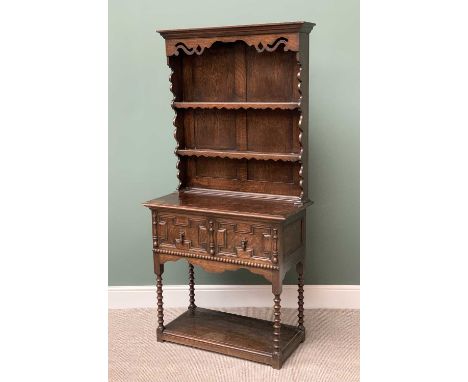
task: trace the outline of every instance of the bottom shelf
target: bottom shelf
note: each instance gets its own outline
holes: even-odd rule
[[[279,367],[305,338],[305,333],[294,326],[282,324],[280,333],[281,359],[275,363],[273,359],[273,322],[222,312],[197,307],[194,312],[187,311],[168,324],[158,339],[165,341],[172,342],[257,362]]]

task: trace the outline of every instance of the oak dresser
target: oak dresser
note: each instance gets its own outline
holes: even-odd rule
[[[144,203],[152,212],[152,222],[154,270],[156,275],[158,316],[157,340],[177,343],[271,365],[277,370],[306,337],[303,322],[303,273],[306,250],[306,209],[311,203],[308,197],[307,163],[308,137],[308,74],[309,34],[315,24],[304,22],[158,31],[165,40],[175,115],[173,122],[176,144],[178,188],[176,192]],[[195,305],[194,265],[210,272],[220,272],[244,268],[265,278],[272,286],[274,318],[272,322],[200,308]],[[162,278],[165,263],[185,259],[189,268],[189,305],[187,311],[168,324],[164,323]],[[298,326],[281,324],[281,296],[283,279],[287,271],[294,267],[298,272]]]

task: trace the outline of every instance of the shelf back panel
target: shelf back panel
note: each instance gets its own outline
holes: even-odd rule
[[[249,151],[271,153],[299,153],[300,149],[298,123],[299,111],[277,110],[273,111],[265,110],[243,110],[187,109],[178,112],[182,121],[179,128],[183,130],[183,139],[179,143],[179,149],[203,149]]]
[[[178,87],[176,101],[187,102],[297,102],[300,96],[297,87],[297,80],[298,64],[295,52],[285,51],[280,48],[272,52],[257,52],[255,48],[249,46],[241,41],[233,43],[216,43],[199,55],[182,55],[170,58],[170,64],[182,86]]]
[[[247,101],[258,102],[271,102],[298,101],[299,97],[297,90],[297,82],[296,75],[298,70],[297,65],[296,54],[289,51],[285,52],[280,49],[270,52],[265,52],[259,53],[252,47],[246,48],[246,97]]]
[[[299,153],[300,149],[298,124],[299,118],[299,111],[275,110],[276,111],[261,110],[248,110],[245,112],[246,120],[245,126],[246,134],[246,150],[272,153],[276,152],[281,153]]]
[[[193,157],[183,157],[181,160],[187,168],[185,181],[182,186],[189,188],[204,188],[218,190],[223,190],[278,195],[299,196],[301,192],[299,180],[300,163],[285,162],[268,160],[269,161],[215,158]]]
[[[236,113],[229,110],[199,110],[185,110],[180,112],[184,116],[183,121],[183,125],[185,140],[185,148],[204,149],[237,150],[236,127]]]

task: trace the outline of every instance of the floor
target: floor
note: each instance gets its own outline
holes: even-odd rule
[[[123,381],[130,382],[135,381],[196,382],[285,381],[344,382],[359,381],[360,344],[359,339],[359,310],[305,310],[306,340],[289,358],[279,371],[268,366],[174,344],[156,342],[157,315],[155,309],[109,309],[109,382]],[[235,308],[222,310],[272,321],[273,311],[267,308]],[[283,323],[295,324],[297,311],[290,309],[281,309]],[[165,323],[169,322],[183,312],[184,308],[164,310]]]

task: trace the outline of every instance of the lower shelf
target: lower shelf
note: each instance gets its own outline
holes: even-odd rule
[[[273,358],[273,322],[232,314],[197,307],[194,312],[187,311],[168,324],[158,338],[160,340],[181,344],[240,358],[279,367],[305,338],[305,332],[293,326],[282,324],[280,334],[281,359],[275,362]]]

